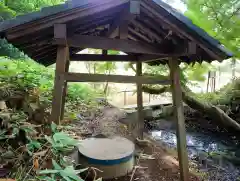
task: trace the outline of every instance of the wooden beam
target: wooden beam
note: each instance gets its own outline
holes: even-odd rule
[[[140,15],[140,3],[141,5],[140,0],[130,0],[130,10],[131,14],[138,15]]]
[[[133,76],[115,75],[96,74],[77,73],[65,73],[64,75],[65,79],[69,82],[106,82],[125,83],[129,83],[136,84],[134,83],[148,84],[170,85],[170,80],[159,80],[158,78],[154,77]]]
[[[144,123],[143,106],[143,95],[142,86],[141,82],[138,82],[137,85],[137,100],[138,114],[137,118],[138,118],[137,128],[138,130],[137,129],[139,139],[143,139],[144,127]],[[136,75],[137,77],[142,76],[142,62],[137,62],[136,69]]]
[[[73,54],[70,56],[70,60],[73,61],[119,61],[124,62],[124,61],[128,62],[131,61],[135,61],[137,60],[137,56],[133,55],[108,55],[92,54]]]
[[[128,37],[128,25],[130,20],[133,19],[131,12],[130,14],[130,10],[129,3],[126,8],[123,10],[121,22],[120,21],[118,35],[120,39],[127,39]]]
[[[162,59],[167,58],[169,57],[157,55],[142,55],[138,57],[138,60],[144,62],[148,62]]]
[[[182,97],[182,93],[180,77],[180,71],[179,64],[178,60],[170,59],[169,62],[170,73],[172,84],[171,82],[174,112],[175,117],[177,122],[177,141],[178,155],[180,170],[180,180],[183,181],[189,181],[189,174],[188,159],[186,141],[186,134],[185,123]]]
[[[180,56],[188,55],[188,47],[183,46],[179,47],[171,47],[171,49],[166,49],[166,42],[162,42],[162,44],[150,43],[138,42],[130,40],[113,39],[104,37],[93,36],[81,35],[75,35],[70,38],[68,38],[68,45],[72,47],[91,48],[110,50],[116,50],[126,52],[136,53],[147,54],[163,55],[168,56],[175,54],[182,55]],[[62,45],[62,40],[54,40],[53,43]]]
[[[66,85],[65,82],[64,76],[63,76],[66,71],[67,61],[69,53],[69,49],[67,45],[65,44],[61,45],[59,45],[57,51],[57,58],[56,63],[55,78],[53,94],[52,107],[51,117],[51,121],[53,121],[57,124],[60,124],[61,116],[62,115],[61,111],[63,111],[62,105],[63,106],[62,102],[64,99],[63,97],[65,96],[64,91]],[[62,40],[66,39],[66,25],[64,24],[59,24],[54,26],[54,37],[59,38]]]

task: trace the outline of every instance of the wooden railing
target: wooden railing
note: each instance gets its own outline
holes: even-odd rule
[[[131,93],[135,94],[136,90],[122,90],[124,91],[120,91],[116,93],[119,94],[123,93],[124,97],[123,102],[124,100],[124,105],[127,105],[127,93]],[[156,95],[152,95],[148,93],[144,93],[144,94],[148,94],[148,101],[149,103],[153,100],[157,99],[157,96]],[[137,97],[136,98],[137,100]]]

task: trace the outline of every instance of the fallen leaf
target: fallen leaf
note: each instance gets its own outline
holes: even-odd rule
[[[34,158],[33,161],[33,167],[35,171],[39,169],[39,162],[38,158]]]
[[[43,151],[37,152],[33,154],[33,157],[38,157],[38,156],[42,157],[45,156],[48,151],[49,150],[45,150]]]

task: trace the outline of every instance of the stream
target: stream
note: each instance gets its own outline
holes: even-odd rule
[[[187,147],[189,160],[197,166],[195,168],[205,174],[206,174],[206,180],[213,181],[217,180],[220,181],[235,181],[240,180],[240,166],[236,162],[239,158],[235,157],[235,151],[237,150],[236,146],[232,145],[233,146],[226,145],[214,135],[208,135],[195,132],[187,132]],[[177,140],[175,132],[172,130],[158,130],[156,131],[151,131],[151,135],[155,140],[160,141],[169,148],[176,149],[177,147]]]

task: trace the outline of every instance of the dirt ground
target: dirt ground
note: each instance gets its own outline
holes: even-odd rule
[[[111,181],[137,181],[135,180],[142,181],[180,181],[180,176],[178,164],[178,161],[170,154],[156,142],[147,138],[149,140],[146,144],[142,145],[136,144],[137,153],[142,153],[150,156],[154,159],[149,159],[138,157],[136,159],[136,165],[132,173],[124,177],[112,179]],[[107,136],[123,136],[135,142],[134,139],[123,124],[118,121],[123,115],[123,114],[119,109],[115,108],[106,108],[102,110],[103,115],[92,120],[91,121],[91,128],[94,132],[94,134],[103,134]],[[190,181],[201,181],[198,177],[190,173]]]

